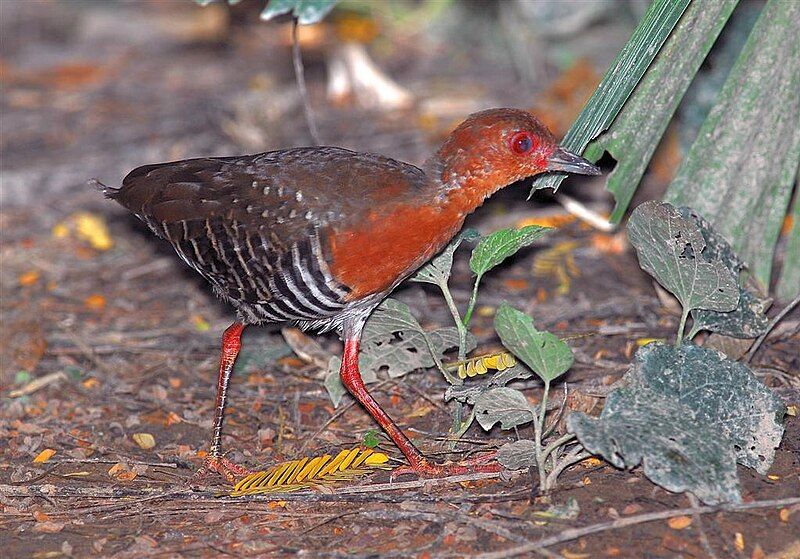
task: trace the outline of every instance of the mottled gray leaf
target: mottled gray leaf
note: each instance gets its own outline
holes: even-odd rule
[[[262,20],[267,21],[279,15],[289,13],[293,16],[298,18],[298,24],[311,24],[320,22],[335,6],[339,0],[268,0],[267,4],[259,16]]]
[[[458,346],[458,335],[454,327],[442,328],[429,333],[424,331],[405,304],[390,298],[385,301],[373,312],[364,329],[361,346],[362,357],[367,356],[370,360],[370,367],[375,370],[386,369],[390,377],[400,377],[414,370],[432,367],[436,364],[431,353],[431,348],[440,354],[447,350]],[[467,345],[474,348],[475,338],[468,335]]]
[[[502,429],[509,429],[533,420],[534,410],[520,391],[505,387],[498,387],[485,392],[476,398],[474,407],[475,417],[484,430],[489,430],[499,421]]]
[[[689,338],[693,337],[699,331],[706,330],[737,338],[756,338],[766,331],[769,321],[765,314],[771,303],[770,299],[761,298],[747,288],[739,286],[739,302],[734,310],[726,312],[701,309],[695,309],[691,311],[694,322]],[[710,223],[690,208],[684,206],[678,210],[682,217],[694,221],[707,244],[702,256],[709,261],[720,260],[739,282],[740,273],[746,266],[723,236],[716,232]]]
[[[454,253],[463,241],[472,241],[481,237],[475,229],[466,229],[456,236],[446,248],[418,271],[411,279],[411,281],[425,283],[429,283],[441,286],[446,285],[450,275],[453,263]]]
[[[497,460],[501,465],[510,470],[515,470],[526,469],[536,464],[535,454],[536,450],[536,443],[531,440],[524,439],[513,442],[507,443],[500,448],[497,453]]]
[[[727,359],[722,352],[688,344],[675,348],[671,346],[652,344],[643,348],[637,353],[634,372],[629,378],[643,384],[669,401],[682,405],[696,422],[715,428],[734,446],[738,462],[765,474],[771,465],[784,431],[782,421],[786,410],[780,399],[757,379],[745,364]]]
[[[641,267],[678,298],[686,312],[693,309],[708,309],[720,311],[731,311],[736,307],[739,297],[737,280],[720,259],[708,260],[704,254],[706,243],[698,227],[692,220],[682,217],[672,205],[649,200],[635,209],[628,222],[628,239],[636,249]]]
[[[653,482],[671,491],[678,492],[690,491],[706,504],[741,501],[733,448],[715,429],[697,422],[683,408],[641,386],[617,389],[609,395],[601,416],[597,419],[574,411],[567,419],[568,429],[577,435],[580,442],[588,451],[602,456],[616,467],[630,469],[642,463],[645,475]]]
[[[635,363],[625,377],[626,386],[610,393],[600,418],[594,419],[576,411],[567,418],[568,428],[590,452],[599,454],[618,467],[631,468],[641,462],[646,475],[654,482],[672,491],[691,491],[706,503],[740,500],[735,465],[736,461],[766,474],[783,434],[782,421],[785,409],[779,399],[756,379],[745,365],[727,359],[719,352],[687,344],[679,348],[651,343],[638,351]]]
[[[494,326],[504,346],[538,375],[547,384],[568,370],[573,362],[572,352],[568,345],[554,335],[548,332],[541,332],[535,329],[532,318],[517,310],[503,302],[495,315]]]

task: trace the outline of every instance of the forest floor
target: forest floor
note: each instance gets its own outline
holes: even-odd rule
[[[0,311],[3,344],[0,383],[0,555],[7,557],[213,557],[217,556],[414,557],[525,556],[651,558],[693,557],[800,558],[800,506],[779,504],[800,494],[800,422],[791,417],[768,477],[740,467],[744,505],[738,510],[710,507],[691,515],[691,500],[651,484],[638,468],[624,472],[596,459],[566,469],[549,498],[532,495],[529,473],[419,481],[410,475],[391,483],[386,471],[333,486],[333,491],[309,491],[244,498],[229,497],[229,486],[190,487],[188,483],[207,449],[214,403],[219,337],[234,315],[163,245],[137,221],[84,184],[91,176],[113,185],[138,164],[201,155],[253,151],[244,130],[256,130],[265,149],[307,142],[300,106],[291,100],[286,110],[269,105],[294,91],[287,47],[253,26],[235,31],[224,47],[159,31],[138,40],[117,41],[105,31],[110,23],[139,31],[163,15],[150,10],[64,12],[63,4],[46,4],[51,10],[16,9],[9,13],[20,37],[40,37],[39,47],[10,41],[2,57],[3,97]],[[660,300],[622,234],[600,234],[564,215],[545,195],[525,203],[526,186],[518,185],[497,196],[469,221],[482,232],[538,220],[560,222],[560,230],[485,278],[474,329],[480,348],[498,348],[492,329],[492,312],[504,299],[534,316],[538,326],[568,339],[577,360],[565,379],[570,389],[596,401],[626,372],[639,339],[674,337],[679,317]],[[348,399],[335,411],[323,386],[321,368],[294,355],[277,328],[252,327],[242,339],[249,356],[234,375],[223,444],[230,458],[253,468],[358,446],[375,426],[367,413]],[[448,384],[431,369],[378,383],[373,393],[424,453],[441,461],[499,447],[509,440],[508,432],[485,432],[476,424],[452,450],[445,439],[452,420],[442,397]],[[457,117],[457,106],[432,118],[418,107],[393,115],[353,108],[318,109],[322,135],[333,143],[383,153],[419,163]],[[436,86],[436,60],[413,68],[388,58],[384,62],[401,82],[496,105],[531,106],[534,98],[498,80],[468,68],[475,60],[449,67],[462,83]],[[757,372],[788,404],[800,404],[800,315],[795,310],[769,335],[752,362]],[[396,293],[425,327],[450,324],[441,296],[419,284],[404,285]],[[452,283],[457,304],[464,306],[469,295],[470,277],[465,250],[457,254]],[[111,247],[76,232],[81,211],[107,224]],[[582,182],[586,203],[603,208],[601,181]],[[309,75],[317,107],[323,106],[321,65],[311,63]],[[655,197],[664,183],[655,172],[641,196]],[[335,355],[342,346],[334,335],[318,338],[325,350]],[[132,435],[150,433],[156,446],[143,450]],[[379,448],[399,465],[403,456],[384,440]],[[541,397],[540,387],[531,381],[524,385],[533,401]],[[574,504],[571,514],[554,514],[550,506]]]

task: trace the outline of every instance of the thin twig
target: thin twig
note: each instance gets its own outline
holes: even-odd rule
[[[729,512],[738,512],[760,508],[793,506],[800,503],[800,497],[760,501],[739,504],[696,507],[654,512],[622,518],[612,521],[599,523],[580,528],[570,528],[552,536],[547,537],[519,546],[495,552],[481,554],[470,556],[476,559],[499,559],[526,554],[543,547],[547,547],[571,541],[587,535],[608,531],[659,520],[663,520],[679,516],[714,513],[722,511]]]
[[[298,88],[303,102],[305,115],[310,134],[313,141],[314,145],[321,145],[320,136],[310,104],[307,91],[304,73],[304,68],[301,55],[298,34],[298,26],[299,28],[298,18],[295,17],[293,21],[292,33],[293,45],[293,62]]]
[[[711,559],[718,559],[718,558],[710,543],[704,528],[702,518],[700,514],[695,512],[693,515],[693,520],[698,532],[701,543],[706,552]],[[691,493],[686,493],[687,497],[692,508],[697,509],[701,506],[697,498]]]
[[[610,222],[603,216],[595,212],[576,200],[562,193],[556,193],[552,195],[558,203],[569,213],[593,227],[604,232],[612,232],[616,229],[617,225]]]
[[[760,346],[775,326],[790,312],[800,303],[800,294],[798,294],[793,301],[792,301],[770,322],[764,333],[760,336],[749,350],[746,360],[749,364]]]

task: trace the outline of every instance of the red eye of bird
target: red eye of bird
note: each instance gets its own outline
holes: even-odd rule
[[[511,144],[513,151],[519,154],[525,154],[531,151],[533,148],[534,143],[532,138],[528,132],[518,132],[512,137]]]

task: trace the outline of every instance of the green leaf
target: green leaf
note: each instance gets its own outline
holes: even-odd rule
[[[737,280],[720,259],[707,260],[704,253],[706,243],[697,225],[691,220],[683,217],[669,204],[651,201],[640,204],[632,214],[627,225],[629,241],[636,249],[641,267],[651,275],[665,288],[677,297],[686,313],[693,309],[707,309],[721,311],[730,311],[736,308],[739,297]]]
[[[680,18],[690,0],[654,0],[643,18],[624,47],[620,51],[581,113],[566,135],[561,145],[574,153],[581,154],[588,143],[610,126]],[[534,179],[531,192],[543,188],[557,189],[566,175],[560,174],[555,175],[551,174]]]
[[[267,5],[260,15],[261,20],[267,21],[279,15],[288,13],[297,18],[299,24],[312,24],[320,22],[335,6],[339,0],[269,0]]]
[[[573,362],[572,352],[567,344],[549,332],[541,332],[535,329],[532,318],[525,314],[516,310],[504,302],[497,311],[494,322],[495,328],[504,346],[536,373],[545,383],[549,383],[569,369]]]
[[[481,237],[475,229],[466,229],[456,236],[446,248],[418,271],[411,279],[411,281],[425,283],[429,283],[440,286],[446,285],[449,279],[453,263],[454,253],[463,241],[472,241]]]
[[[377,447],[380,443],[380,439],[379,434],[376,430],[369,430],[364,436],[362,441],[362,445],[368,448],[373,449]]]
[[[800,45],[797,39],[797,23],[800,19],[800,2],[789,0],[770,0],[765,6],[725,83],[666,194],[664,199],[676,205],[690,206],[707,218],[721,234],[730,240],[736,252],[749,263],[754,274],[764,286],[769,286],[774,250],[788,205],[800,160]]]
[[[782,421],[786,410],[779,398],[758,381],[746,365],[727,359],[722,353],[689,344],[679,347],[651,344],[639,350],[635,363],[624,379],[626,386],[611,393],[600,417],[595,419],[574,412],[568,419],[568,427],[590,452],[601,454],[616,466],[630,468],[642,461],[647,477],[671,491],[691,491],[708,504],[739,499],[735,462],[739,462],[764,474],[768,471],[784,431]]]
[[[508,429],[530,422],[534,419],[534,411],[521,391],[504,387],[500,387],[485,392],[476,398],[474,409],[476,419],[484,430],[488,431],[497,423],[501,423],[501,428]]]
[[[771,299],[763,299],[747,288],[740,286],[737,308],[727,312],[711,310],[695,309],[691,311],[694,322],[690,338],[703,329],[727,336],[739,338],[756,338],[766,331],[769,321],[765,314],[771,303]],[[723,237],[715,231],[709,222],[690,208],[683,207],[678,210],[683,218],[693,221],[700,231],[706,244],[703,256],[710,260],[720,260],[735,278],[739,278],[741,272],[746,266]]]
[[[614,194],[617,203],[609,220],[617,224],[621,220],[658,145],[678,105],[739,0],[720,0],[715,2],[692,2],[685,11],[664,45],[609,128],[589,144],[584,155],[592,161],[598,161],[607,150],[618,163],[608,177],[606,189]]]
[[[497,454],[497,461],[505,468],[511,470],[517,470],[526,469],[536,465],[536,443],[532,440],[524,439],[508,443],[499,448]]]
[[[14,383],[17,384],[24,384],[30,381],[32,375],[28,371],[22,370],[16,373]]]
[[[495,267],[514,254],[521,248],[529,245],[547,233],[551,228],[530,225],[519,229],[510,228],[497,231],[483,238],[473,250],[470,260],[470,266],[473,272],[480,278],[488,271]]]

